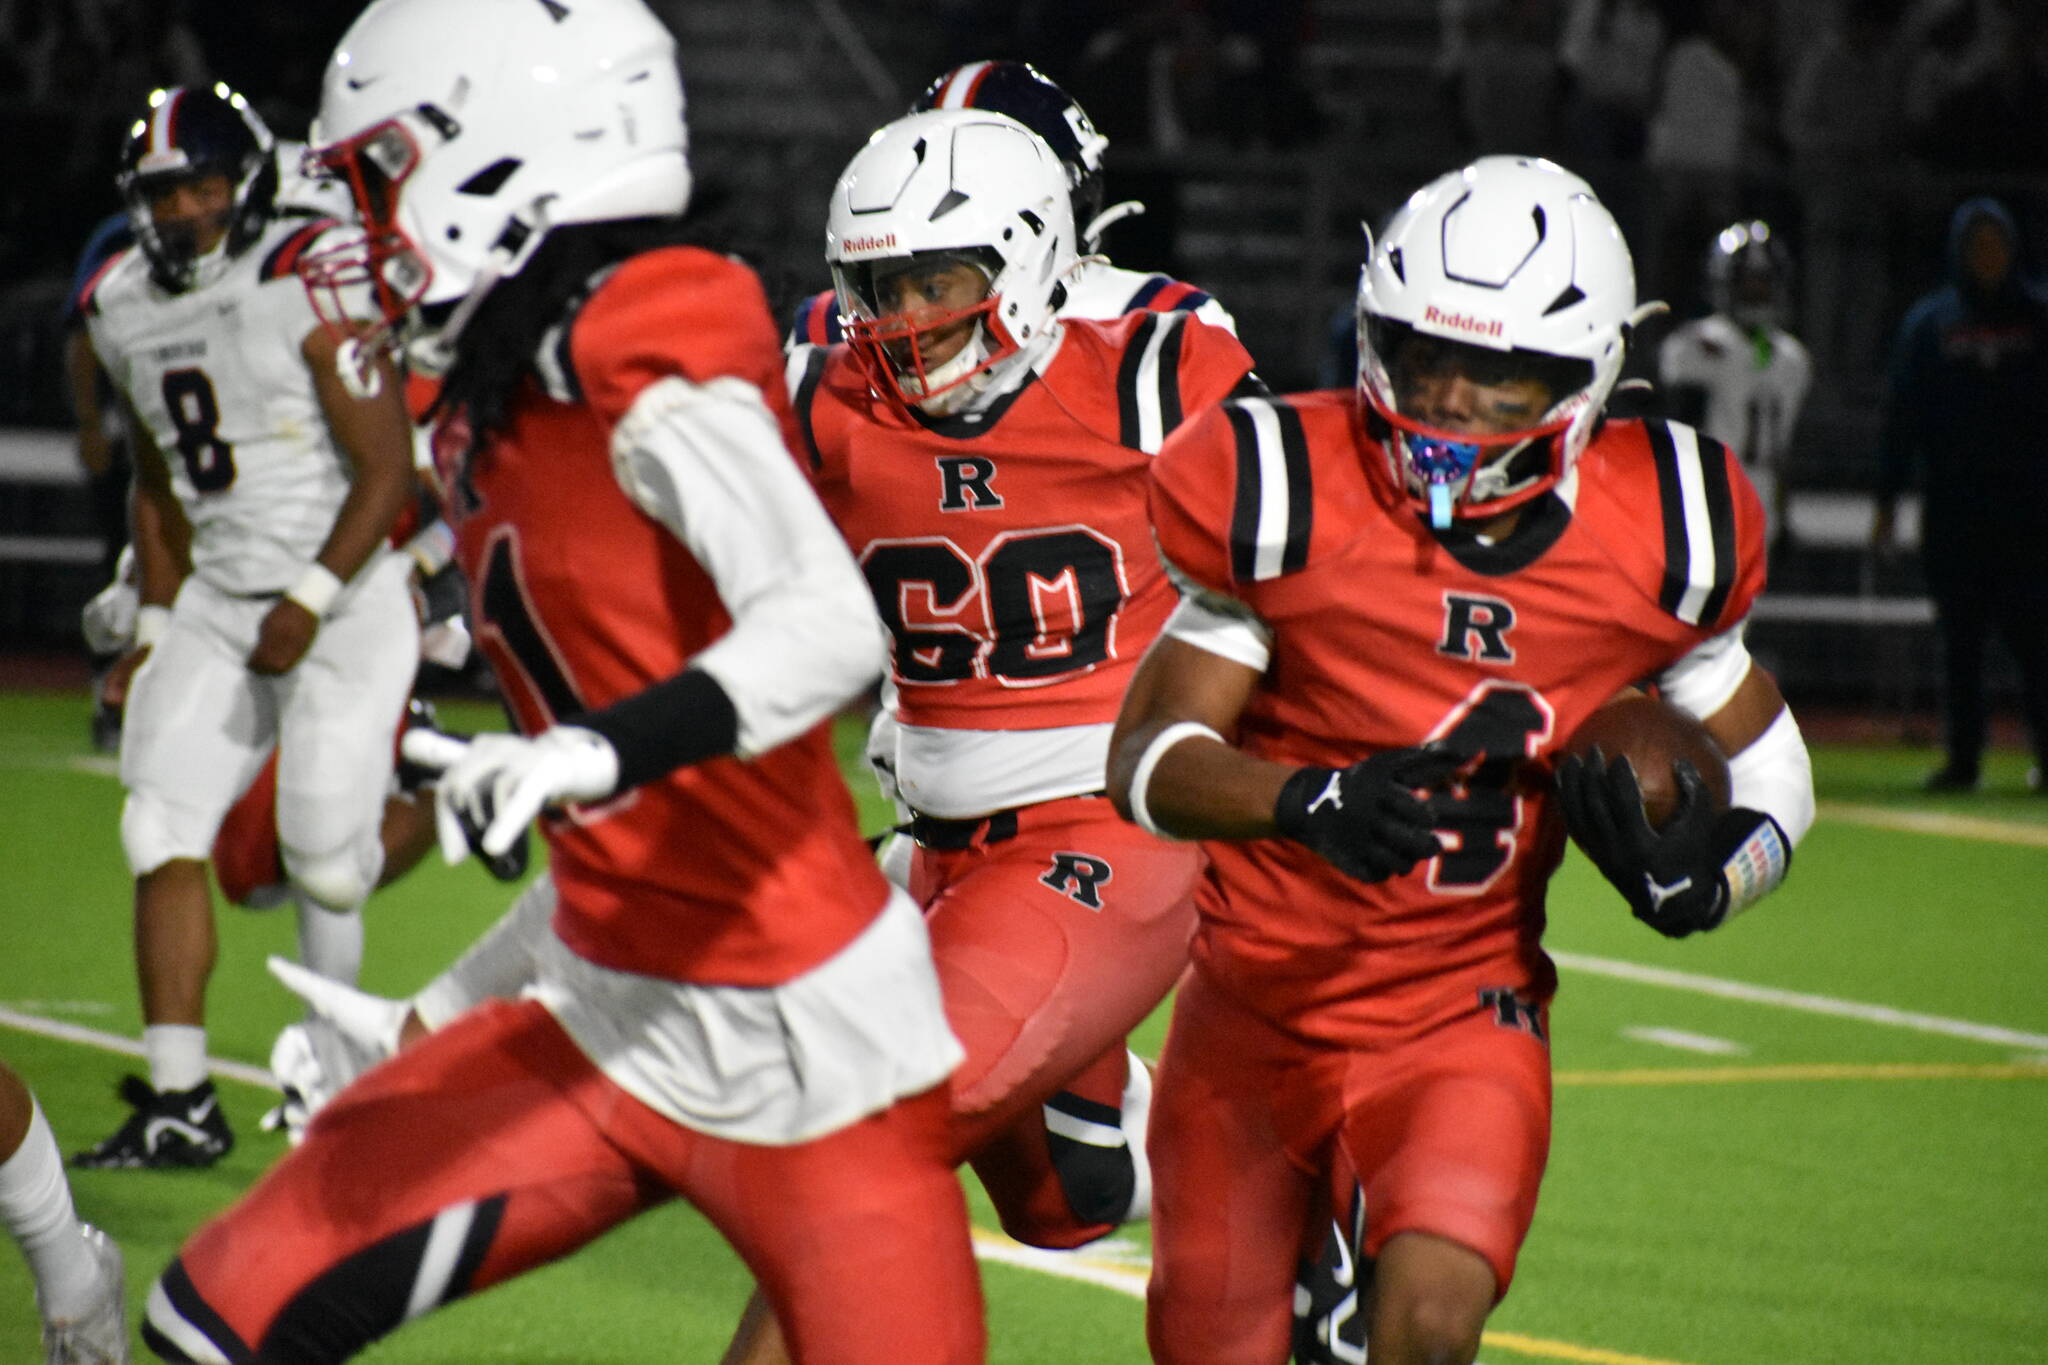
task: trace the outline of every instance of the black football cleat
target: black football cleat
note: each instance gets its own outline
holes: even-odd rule
[[[210,1080],[185,1091],[158,1092],[137,1076],[129,1075],[120,1084],[119,1093],[134,1111],[111,1136],[72,1157],[72,1166],[82,1169],[191,1168],[211,1166],[233,1149],[234,1140]]]

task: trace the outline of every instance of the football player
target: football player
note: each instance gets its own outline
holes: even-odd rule
[[[1168,276],[1116,267],[1100,250],[1100,236],[1114,221],[1143,211],[1143,205],[1130,200],[1104,209],[1103,161],[1110,143],[1064,89],[1026,62],[981,60],[955,67],[936,78],[914,102],[911,113],[940,109],[976,109],[1005,115],[1025,125],[1051,148],[1063,167],[1081,258],[1067,278],[1059,316],[1106,320],[1142,311],[1185,311],[1212,325],[1235,331],[1232,316],[1208,292]],[[844,340],[842,314],[836,292],[828,290],[808,298],[797,308],[790,334],[791,341],[827,345]]]
[[[32,1092],[15,1071],[0,1061],[0,1222],[21,1248],[34,1281],[47,1365],[125,1365],[129,1358],[123,1257],[117,1245],[98,1229],[78,1219],[52,1131]]]
[[[140,594],[134,650],[122,664],[127,697],[121,749],[123,846],[135,881],[136,944],[149,1078],[128,1077],[121,1089],[134,1111],[116,1132],[75,1159],[89,1168],[212,1164],[233,1142],[205,1068],[204,995],[216,948],[205,861],[224,814],[278,746],[278,827],[306,963],[326,975],[353,981],[363,949],[359,909],[380,873],[379,825],[394,755],[366,737],[394,731],[417,663],[418,632],[405,585],[406,563],[384,543],[413,489],[407,415],[388,366],[343,380],[333,362],[343,343],[318,321],[292,267],[343,232],[332,221],[275,216],[276,165],[268,132],[240,96],[219,87],[158,90],[126,141],[119,183],[139,245],[115,257],[87,288],[83,304],[95,352],[131,409],[137,468],[133,529]]]
[[[765,1287],[802,1360],[969,1363],[982,1358],[981,1299],[961,1191],[941,1150],[946,1078],[958,1061],[917,907],[883,880],[860,837],[824,722],[879,674],[882,641],[861,574],[807,484],[796,455],[777,333],[757,278],[732,257],[686,240],[690,170],[674,39],[640,0],[500,6],[483,25],[469,0],[378,0],[352,24],[326,70],[315,137],[319,154],[351,186],[366,229],[360,245],[305,265],[316,294],[365,278],[378,288],[389,343],[443,374],[435,436],[478,633],[522,733],[406,741],[407,755],[442,770],[436,801],[445,852],[503,851],[545,805],[553,906],[528,995],[475,1009],[365,1075],[315,1118],[304,1141],[234,1206],[191,1238],[151,1291],[144,1336],[166,1359],[340,1361],[421,1312],[567,1254],[624,1220],[680,1194],[717,1224]]]
[[[1104,796],[1108,731],[1131,671],[1175,600],[1150,543],[1144,503],[1150,462],[1174,427],[1252,381],[1250,356],[1231,333],[1175,311],[1088,323],[1059,312],[1077,261],[1067,183],[1055,152],[1015,119],[971,107],[913,113],[879,130],[837,181],[828,211],[827,246],[848,343],[793,351],[788,372],[799,428],[824,503],[855,552],[892,640],[892,751],[883,756],[911,812],[909,890],[924,908],[949,1019],[968,1056],[953,1080],[950,1156],[973,1165],[1010,1235],[1027,1244],[1067,1249],[1100,1237],[1150,1206],[1143,1140],[1149,1076],[1123,1039],[1163,998],[1184,968],[1199,852],[1123,824]],[[731,1361],[781,1359],[753,1313]]]
[[[1058,85],[1027,62],[982,60],[964,64],[940,75],[917,97],[911,113],[940,109],[976,109],[1011,117],[1035,133],[1058,157],[1066,179],[1069,204],[1082,255],[1064,276],[1056,311],[1059,317],[1108,320],[1139,312],[1191,312],[1203,322],[1235,332],[1235,320],[1212,296],[1192,285],[1158,274],[1119,268],[1099,251],[1101,232],[1117,220],[1144,210],[1135,200],[1104,208],[1103,160],[1109,144],[1081,107]],[[910,817],[891,768],[896,745],[895,707],[890,683],[885,679],[881,706],[871,724],[867,757],[883,793],[896,807],[899,825],[878,840],[881,865],[892,880],[907,887],[912,844],[899,827]],[[795,313],[789,344],[831,345],[844,340],[841,303],[835,289],[806,298]]]
[[[1540,947],[1546,888],[1568,831],[1647,925],[1671,937],[1716,929],[1776,886],[1814,813],[1808,754],[1774,681],[1745,652],[1741,627],[1764,580],[1761,510],[1732,450],[1671,422],[1605,420],[1637,307],[1630,255],[1611,217],[1583,181],[1547,161],[1490,156],[1432,182],[1408,200],[1368,255],[1358,295],[1359,389],[1230,402],[1181,428],[1153,466],[1152,524],[1185,590],[1180,608],[1137,672],[1116,728],[1111,795],[1142,828],[1207,842],[1200,926],[1157,1076],[1153,1108],[1154,1243],[1147,1332],[1157,1361],[1265,1364],[1287,1356],[1295,1256],[1335,1212],[1365,1297],[1332,1313],[1366,1320],[1374,1365],[1473,1361],[1487,1313],[1507,1289],[1535,1203],[1550,1130],[1549,1011],[1556,973]],[[1648,826],[1628,762],[1554,757],[1580,722],[1625,686],[1645,677],[1704,724],[1731,758],[1732,808],[1716,811],[1687,767],[1680,808],[1660,830]]]
[[[1718,234],[1707,255],[1706,278],[1712,314],[1680,325],[1659,346],[1660,381],[1671,394],[1675,411],[1707,435],[1738,452],[1767,513],[1769,538],[1775,542],[1787,532],[1784,464],[1812,378],[1813,366],[1807,347],[1782,326],[1791,302],[1791,256],[1780,235],[1761,219],[1730,224]]]

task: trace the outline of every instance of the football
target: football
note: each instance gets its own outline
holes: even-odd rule
[[[1673,769],[1676,760],[1690,759],[1704,780],[1716,811],[1728,809],[1730,797],[1730,777],[1726,757],[1701,723],[1691,715],[1655,697],[1630,688],[1604,704],[1583,722],[1568,742],[1565,751],[1579,755],[1597,745],[1608,758],[1627,756],[1633,765],[1642,793],[1646,815],[1653,827],[1661,827],[1677,808],[1678,789]]]

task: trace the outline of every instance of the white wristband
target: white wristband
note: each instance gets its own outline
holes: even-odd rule
[[[284,595],[288,599],[302,606],[317,618],[323,618],[345,586],[343,580],[316,560],[309,565],[300,578]]]
[[[1158,837],[1173,839],[1180,837],[1159,827],[1153,820],[1147,800],[1147,791],[1156,767],[1167,752],[1184,740],[1198,736],[1204,736],[1225,743],[1220,733],[1199,722],[1183,721],[1168,726],[1159,732],[1147,746],[1137,763],[1129,789],[1128,802],[1134,820],[1141,828]]]
[[[133,631],[132,648],[140,649],[152,647],[162,636],[168,627],[172,614],[172,608],[157,604],[145,604],[138,608]]]

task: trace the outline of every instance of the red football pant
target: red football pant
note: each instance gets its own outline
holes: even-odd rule
[[[570,1253],[612,1227],[678,1194],[700,1209],[732,1243],[766,1291],[798,1361],[964,1365],[984,1359],[982,1304],[963,1200],[944,1149],[945,1093],[937,1088],[823,1138],[788,1147],[749,1145],[707,1136],[666,1121],[604,1077],[537,1002],[490,1002],[367,1074],[318,1115],[305,1141],[224,1214],[193,1235],[160,1282],[173,1314],[151,1313],[151,1344],[197,1330],[233,1361],[341,1361],[412,1316]]]
[[[1125,1036],[1164,998],[1184,968],[1195,921],[1192,897],[1202,864],[1198,846],[1165,842],[1121,820],[1106,799],[1076,797],[1021,809],[1015,837],[958,850],[916,849],[910,891],[924,905],[948,1019],[968,1056],[953,1078],[953,1151],[975,1169],[1012,1237],[1037,1246],[1074,1247],[1107,1234],[1124,1214],[1085,1189],[1097,1153],[1072,1148],[1066,1162],[1056,1164],[1041,1108],[1048,1100],[1086,1113],[1106,1128],[1116,1125],[1126,1077]]]
[[[1148,1294],[1148,1337],[1155,1361],[1168,1365],[1268,1365],[1288,1357],[1295,1269],[1312,1218],[1328,1215],[1331,1168],[1349,1166],[1363,1186],[1366,1210],[1365,1255],[1373,1257],[1394,1233],[1421,1230],[1469,1247],[1488,1260],[1504,1295],[1532,1216],[1549,1143],[1551,1090],[1547,1048],[1535,1034],[1501,1021],[1496,1007],[1474,1000],[1474,1008],[1418,1035],[1335,1048],[1285,1033],[1233,1001],[1198,966],[1183,980],[1156,1080],[1151,1126],[1154,1263]]]

